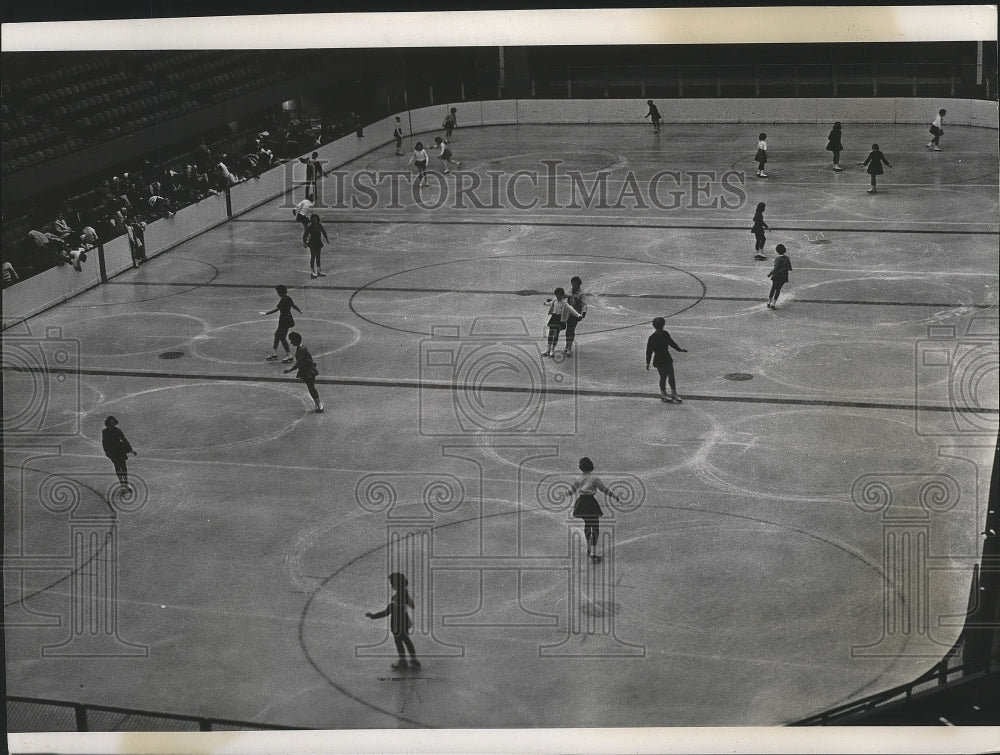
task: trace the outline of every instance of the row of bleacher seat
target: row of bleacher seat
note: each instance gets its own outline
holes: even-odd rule
[[[90,92],[107,90],[112,87],[126,82],[133,78],[130,73],[122,71],[114,74],[107,75],[94,79],[60,87],[31,96],[26,99],[26,104],[30,106],[45,106],[57,104],[65,100],[83,95]]]
[[[3,103],[3,168],[5,173],[21,170],[93,143],[97,139],[108,139],[246,92],[289,77],[291,69],[262,64],[253,53],[241,51],[226,53],[186,51],[165,54],[152,60],[145,60],[147,53],[135,54],[131,66],[110,71],[107,59],[78,63],[64,69],[31,76],[3,87],[13,95]],[[50,144],[38,135],[53,128],[66,138],[64,144]]]
[[[15,79],[9,82],[5,82],[0,89],[0,94],[6,96],[11,94],[44,88],[48,89],[60,85],[66,81],[79,81],[88,78],[93,74],[103,72],[114,66],[110,59],[100,58],[87,61],[79,62],[41,74]]]

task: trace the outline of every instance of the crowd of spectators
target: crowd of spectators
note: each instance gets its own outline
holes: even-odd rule
[[[233,139],[221,140],[212,145],[205,139],[177,159],[158,165],[146,160],[134,169],[102,179],[95,190],[84,194],[89,201],[64,203],[54,217],[44,204],[28,212],[29,228],[24,246],[32,252],[19,260],[25,269],[19,274],[7,258],[2,263],[4,288],[48,267],[67,264],[80,271],[88,253],[97,243],[128,234],[135,266],[144,262],[144,230],[148,222],[172,216],[178,209],[219,193],[240,182],[258,177],[273,166],[315,148],[349,125],[345,122],[315,130],[307,122],[288,117],[282,119],[271,116],[258,127],[250,130],[243,143],[231,152],[223,151]]]

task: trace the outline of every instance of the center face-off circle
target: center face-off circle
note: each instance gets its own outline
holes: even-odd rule
[[[536,307],[523,293],[527,291],[553,291],[558,285],[569,291],[569,279],[575,274],[584,279],[584,289],[590,296],[586,326],[580,329],[591,334],[625,329],[648,324],[656,315],[668,318],[696,306],[706,295],[706,286],[697,276],[680,268],[644,259],[598,255],[541,253],[465,259],[412,268],[378,278],[356,290],[350,300],[350,308],[360,319],[392,330],[422,335],[432,335],[432,326],[465,324],[476,316],[523,317],[526,331],[544,339],[546,312],[543,302],[553,294],[539,294]],[[403,322],[387,302],[403,297],[407,300],[408,318]]]

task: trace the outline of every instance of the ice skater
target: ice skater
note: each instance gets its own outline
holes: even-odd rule
[[[283,371],[286,374],[296,370],[296,376],[304,382],[310,396],[314,401],[316,413],[322,413],[324,408],[315,385],[315,380],[319,373],[312,356],[308,349],[302,343],[302,336],[296,332],[291,332],[288,337],[289,341],[296,347],[292,366]]]
[[[118,428],[118,420],[113,416],[108,416],[105,420],[105,427],[102,432],[102,444],[105,455],[112,461],[122,489],[130,488],[128,481],[127,456],[130,452],[134,456],[138,455],[129,442],[122,431]]]
[[[757,177],[765,178],[769,176],[764,171],[764,167],[767,161],[767,152],[766,133],[760,133],[757,148],[754,159],[758,164]]]
[[[661,115],[657,107],[652,100],[647,100],[647,104],[649,108],[648,112],[643,118],[651,118],[654,134],[660,134],[660,127]]]
[[[435,137],[435,145],[440,149],[439,156],[444,167],[443,173],[449,173],[449,165],[454,165],[461,168],[462,163],[452,159],[452,152],[441,137]]]
[[[767,205],[763,202],[759,202],[756,207],[751,230],[755,237],[755,260],[765,260],[766,256],[762,255],[766,239],[764,231],[770,228],[764,220],[763,215]]]
[[[403,134],[400,116],[395,116],[395,124],[393,133],[393,137],[395,140],[395,154],[399,156],[403,155],[402,147],[403,141]]]
[[[571,280],[571,288],[566,300],[569,306],[579,312],[579,318],[568,313],[566,321],[565,347],[563,352],[565,356],[572,356],[572,351],[575,338],[575,331],[578,324],[587,315],[587,293],[582,290],[582,279],[575,275]]]
[[[415,143],[413,152],[407,164],[414,164],[417,171],[417,183],[421,186],[427,186],[427,165],[429,157],[423,146],[422,142],[419,141]]]
[[[296,324],[290,311],[293,309],[301,314],[301,310],[296,306],[287,292],[287,288],[283,285],[276,285],[275,290],[279,297],[278,303],[273,310],[259,312],[264,316],[279,312],[279,320],[274,335],[271,355],[267,357],[265,361],[278,361],[278,344],[283,346],[286,356],[281,362],[289,364],[292,360],[287,335],[289,331]]]
[[[863,167],[867,165],[867,171],[871,177],[871,185],[867,192],[868,194],[877,194],[877,184],[876,177],[884,173],[883,164],[887,167],[892,167],[884,155],[879,149],[879,145],[876,143],[872,145],[872,150],[864,162],[858,164]]]
[[[311,278],[326,277],[322,271],[321,252],[324,242],[329,243],[328,236],[317,214],[312,214],[303,234],[303,243],[310,251],[310,260]]]
[[[315,195],[317,188],[318,182],[322,175],[322,164],[319,158],[318,152],[313,152],[310,157],[300,157],[299,162],[305,164],[306,168],[306,184],[310,192]]]
[[[304,232],[308,228],[309,224],[310,211],[314,206],[314,195],[310,192],[306,194],[305,198],[301,200],[292,208],[293,216],[296,220],[303,225]]]
[[[788,281],[788,275],[792,268],[790,260],[786,254],[786,248],[782,243],[775,246],[776,256],[773,268],[768,274],[772,284],[767,304],[768,308],[776,309],[777,302],[782,288]]]
[[[548,308],[549,319],[547,323],[548,333],[548,349],[541,355],[545,357],[555,356],[560,331],[567,327],[566,322],[571,315],[580,318],[581,314],[567,302],[564,288],[559,287],[554,290],[554,298],[545,300],[545,304]]]
[[[833,156],[833,170],[837,172],[843,171],[839,163],[840,155],[843,149],[841,138],[842,125],[839,121],[834,123],[832,128],[828,136],[828,143],[826,147],[826,151],[831,151]]]
[[[946,109],[940,109],[937,115],[930,126],[929,131],[932,135],[932,139],[927,145],[927,149],[934,151],[942,151],[939,145],[940,137],[944,134],[943,123],[943,119],[946,114]]]
[[[608,488],[598,476],[594,475],[594,465],[589,457],[583,457],[579,460],[578,467],[582,475],[571,483],[570,488],[566,495],[578,495],[572,513],[572,517],[582,519],[584,523],[584,534],[587,545],[587,556],[594,561],[599,561],[602,557],[598,552],[599,522],[603,512],[594,494],[599,490],[614,500],[621,500],[612,490]]]
[[[449,143],[452,137],[453,131],[457,126],[457,108],[452,107],[446,117],[442,125],[445,130],[444,142]]]
[[[662,402],[682,403],[682,399],[678,398],[672,358],[669,352],[669,348],[673,348],[679,352],[686,353],[686,349],[680,347],[665,329],[665,319],[657,316],[652,322],[655,332],[648,337],[646,351],[646,368],[648,372],[651,363],[657,368],[659,375],[659,386]],[[671,393],[667,395],[666,388],[668,381]]]
[[[420,668],[421,664],[416,656],[415,649],[409,635],[411,630],[412,623],[406,608],[414,608],[414,603],[407,590],[408,582],[404,574],[397,572],[389,573],[388,580],[393,591],[390,601],[385,609],[377,613],[368,612],[364,615],[370,619],[376,619],[388,616],[390,620],[390,628],[399,658],[397,662],[392,664],[392,668],[401,670],[409,667]],[[406,658],[407,650],[410,657],[409,664]]]

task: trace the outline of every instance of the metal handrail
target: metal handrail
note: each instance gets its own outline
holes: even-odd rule
[[[202,732],[214,731],[213,726],[232,726],[246,729],[267,730],[306,730],[304,727],[241,721],[204,716],[195,716],[151,711],[111,706],[73,702],[43,698],[37,698],[9,695],[5,698],[9,702],[13,702],[69,708],[73,709],[78,733],[90,731],[87,718],[87,711],[102,712],[196,723]]]

